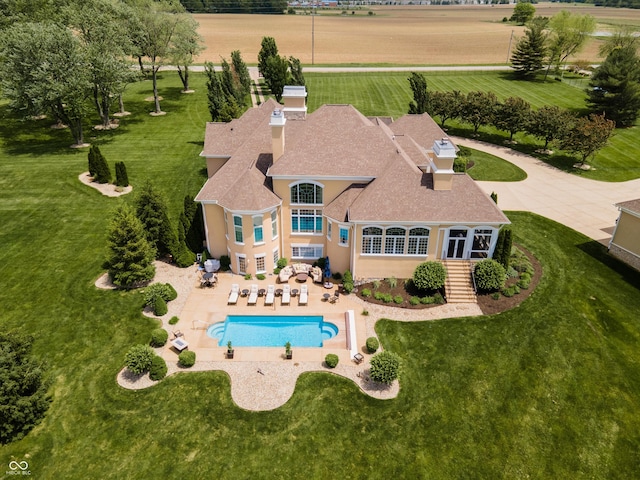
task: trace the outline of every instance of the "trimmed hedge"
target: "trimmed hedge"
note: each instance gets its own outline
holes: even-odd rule
[[[195,352],[186,350],[179,354],[179,365],[183,367],[188,368],[192,367],[195,363],[196,359],[196,355]]]
[[[446,278],[446,270],[441,262],[434,261],[427,261],[418,265],[415,270],[413,276],[413,280],[415,287],[421,290],[428,290],[426,291],[438,290],[444,286]]]
[[[476,263],[474,270],[475,279],[478,289],[489,292],[499,290],[503,288],[506,280],[506,272],[504,266],[492,259],[486,259]]]
[[[156,355],[153,359],[149,371],[149,375],[151,380],[158,381],[162,379],[166,376],[167,372],[167,366],[165,360],[161,357]]]
[[[370,363],[370,373],[371,379],[379,383],[390,384],[400,376],[401,372],[401,358],[396,354],[388,351],[384,351],[372,356]]]
[[[379,342],[377,338],[375,337],[368,337],[366,341],[366,348],[369,353],[374,353],[378,350],[379,346]]]
[[[166,301],[162,297],[158,296],[155,300],[153,305],[153,309],[154,315],[158,316],[162,316],[168,313],[168,309]]]
[[[339,361],[339,359],[338,355],[334,354],[327,354],[325,357],[325,362],[329,368],[334,368],[338,365]]]
[[[150,369],[153,359],[156,355],[153,349],[148,345],[139,344],[132,346],[125,355],[125,365],[133,374],[141,374],[146,372]]]
[[[152,347],[161,347],[165,345],[168,340],[168,333],[165,329],[157,328],[152,331],[151,336],[151,343],[150,341]]]

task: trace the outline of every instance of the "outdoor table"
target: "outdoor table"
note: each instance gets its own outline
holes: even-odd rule
[[[278,297],[282,295],[283,291],[282,289],[276,289],[275,291],[275,295]]]
[[[292,289],[291,292],[291,296],[295,297],[295,295],[296,297],[299,291],[298,289]]]
[[[301,283],[302,283],[306,282],[308,278],[308,274],[303,272],[296,275],[296,280]]]
[[[249,294],[249,289],[243,289],[241,292],[242,296],[245,297]]]
[[[265,295],[266,291],[265,289],[259,289],[258,292],[258,296],[262,297],[263,296]]]
[[[324,300],[327,301],[328,301],[331,295],[328,293],[324,293],[323,296]]]
[[[203,279],[205,280],[209,280],[213,278],[214,274],[213,272],[208,272],[203,274]]]
[[[171,345],[172,344],[174,348],[180,352],[188,348],[188,343],[187,341],[180,337],[171,341]]]

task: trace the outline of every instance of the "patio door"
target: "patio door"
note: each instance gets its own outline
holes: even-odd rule
[[[463,259],[466,247],[467,231],[466,229],[451,229],[449,231],[447,247],[446,254],[446,259]]]

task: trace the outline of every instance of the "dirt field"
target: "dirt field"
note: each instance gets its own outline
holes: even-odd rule
[[[218,64],[222,55],[229,60],[231,51],[240,50],[247,64],[256,64],[261,41],[264,36],[275,37],[281,55],[298,57],[306,67],[312,64],[312,27],[314,32],[313,60],[315,65],[360,63],[373,64],[438,65],[485,64],[503,64],[507,61],[511,37],[513,33],[512,49],[518,36],[522,35],[523,28],[501,22],[504,16],[509,17],[513,10],[513,5],[478,6],[402,6],[372,7],[376,15],[370,16],[363,10],[355,10],[355,15],[340,16],[340,11],[324,11],[313,18],[309,15],[194,15],[200,25],[200,33],[205,39],[207,50],[198,58],[198,62],[211,61]],[[535,5],[537,14],[550,17],[562,9],[583,14],[588,13],[599,19],[598,31],[610,30],[613,25],[622,23],[640,25],[640,10],[601,8],[590,6],[544,3]],[[599,40],[590,41],[577,58],[596,61]]]

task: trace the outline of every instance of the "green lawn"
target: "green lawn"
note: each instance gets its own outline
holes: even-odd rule
[[[380,322],[377,327],[383,346],[402,355],[405,365],[399,398],[382,402],[363,395],[352,382],[329,374],[306,374],[299,379],[293,399],[276,411],[253,413],[237,408],[230,397],[228,376],[219,372],[179,374],[146,391],[125,391],[114,380],[129,346],[148,340],[154,321],[141,315],[141,294],[96,290],[92,283],[102,272],[107,222],[115,206],[132,198],[105,198],[76,179],[86,168],[86,151],[70,151],[68,133],[49,130],[47,122],[18,122],[0,105],[0,279],[0,326],[6,331],[18,328],[35,335],[35,353],[47,362],[52,380],[53,403],[43,423],[24,439],[0,448],[1,462],[27,459],[34,478],[342,478],[633,478],[640,468],[640,327],[636,320],[640,305],[640,275],[608,257],[601,246],[554,222],[529,214],[509,212],[517,241],[537,254],[545,273],[536,292],[517,309],[497,316],[418,323]],[[124,159],[134,188],[149,177],[168,196],[175,221],[184,195],[196,193],[205,179],[204,162],[199,156],[207,113],[202,77],[193,75],[194,95],[180,95],[177,74],[166,74],[160,85],[166,117],[148,117],[150,81],[128,88],[125,107],[133,113],[113,132],[94,134],[109,163]]]
[[[305,73],[309,94],[309,107],[311,111],[326,103],[351,103],[365,115],[389,115],[396,118],[406,113],[412,96],[408,80],[409,72],[330,73],[329,74]],[[508,72],[425,72],[429,90],[458,90],[464,93],[471,91],[493,91],[501,100],[509,96],[515,96],[523,98],[536,108],[546,105],[556,105],[583,114],[585,107],[584,80],[569,78],[561,83],[552,79],[546,82],[514,80]],[[548,158],[535,152],[543,146],[540,141],[528,135],[518,134],[513,137],[519,142],[513,148],[538,157],[547,162],[572,173],[598,180],[615,182],[640,178],[640,144],[637,124],[634,128],[616,130],[607,147],[601,150],[590,163],[594,168],[588,172],[571,168],[578,158],[559,152]],[[508,138],[508,134],[489,127],[480,127],[480,139],[501,145]],[[452,134],[468,137],[473,135],[472,126],[456,121],[447,121],[447,130]]]
[[[515,182],[524,180],[528,177],[525,171],[513,164],[496,156],[477,150],[466,147],[472,154],[467,157],[474,165],[466,171],[474,180],[485,181],[494,181]]]

